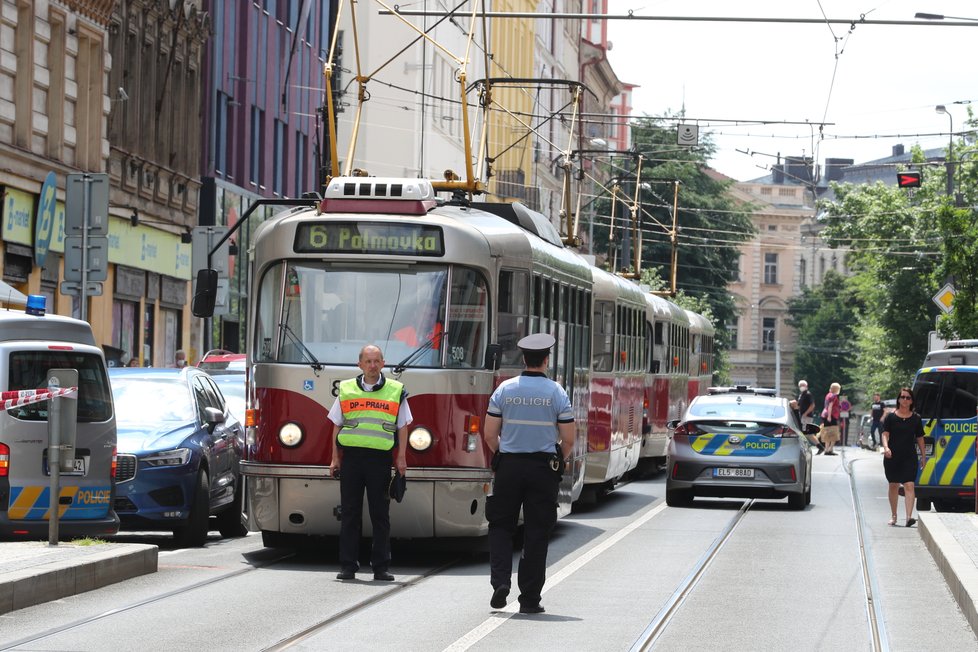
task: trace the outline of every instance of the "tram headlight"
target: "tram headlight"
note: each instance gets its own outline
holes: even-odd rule
[[[433,439],[429,430],[423,427],[418,427],[411,431],[408,438],[409,447],[419,452],[427,450],[431,446]]]
[[[278,435],[279,439],[283,446],[290,447],[294,447],[300,444],[303,438],[303,431],[300,425],[293,422],[289,422],[282,426]]]

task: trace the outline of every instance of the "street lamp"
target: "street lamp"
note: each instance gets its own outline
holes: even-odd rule
[[[974,21],[978,21],[978,18],[948,16],[939,14],[935,14],[920,12],[915,13],[915,18],[927,20],[942,20],[946,19],[955,20]]]
[[[949,198],[953,195],[953,173],[954,165],[952,160],[953,142],[953,117],[943,104],[935,106],[935,111],[939,114],[946,114],[950,121],[949,144],[946,160],[947,178],[946,193]]]

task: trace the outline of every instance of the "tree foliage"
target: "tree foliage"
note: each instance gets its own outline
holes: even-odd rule
[[[695,311],[710,315],[716,328],[719,348],[726,346],[727,326],[736,314],[734,300],[726,288],[736,274],[740,245],[755,235],[748,207],[734,203],[726,191],[733,182],[709,173],[707,162],[715,149],[708,136],[703,136],[697,148],[678,147],[676,127],[659,119],[642,118],[632,125],[633,151],[642,157],[639,198],[642,239],[642,270],[655,269],[663,283],[655,289],[667,289],[670,276],[672,215],[674,202],[678,207],[677,288],[687,297],[702,300],[702,308]],[[610,174],[620,180],[622,194],[615,203],[614,230],[612,234],[612,202],[608,195],[595,201],[598,217],[595,221],[593,251],[599,255],[610,253],[604,263],[610,270],[617,250],[617,271],[632,268],[632,263],[619,250],[631,230],[621,228],[631,222],[628,206],[635,197],[636,157],[620,157],[611,165]],[[674,180],[680,180],[678,194],[674,194]]]
[[[857,353],[854,343],[859,301],[844,277],[836,272],[829,270],[824,277],[822,284],[814,288],[804,288],[802,294],[789,300],[787,324],[796,329],[798,335],[795,358],[795,382],[803,378],[807,381],[814,396],[827,392],[832,382],[839,382],[850,396],[853,380],[850,371],[852,359]]]
[[[945,283],[951,282],[956,292],[952,313],[940,318],[939,329],[943,338],[978,336],[978,216],[973,206],[978,196],[978,164],[971,158],[977,151],[974,143],[961,138],[950,153],[954,176],[954,195],[947,196],[945,164],[929,164],[919,148],[912,150],[911,167],[925,171],[922,187],[912,192],[880,183],[869,185],[833,184],[834,199],[820,202],[823,239],[832,246],[848,250],[847,265],[852,274],[843,283],[853,303],[851,353],[846,365],[847,373],[864,397],[877,390],[886,397],[910,381],[928,350],[928,334],[940,312],[931,299]],[[819,361],[799,356],[796,374],[816,373]],[[792,315],[801,335],[811,330],[802,312]],[[804,295],[792,308],[803,309]],[[969,126],[976,126],[969,110]]]

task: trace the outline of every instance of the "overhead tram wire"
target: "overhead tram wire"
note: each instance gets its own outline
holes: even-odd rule
[[[961,21],[926,22],[922,20],[876,20],[866,19],[864,14],[855,19],[807,18],[743,17],[703,16],[653,16],[639,15],[630,10],[627,14],[616,14],[557,12],[545,14],[547,19],[562,20],[608,20],[674,22],[713,22],[798,24],[826,24],[892,26],[938,27],[977,27],[978,23]],[[377,12],[381,15],[398,15],[404,17],[417,17],[456,16],[457,12],[450,11],[398,10],[394,11],[384,10]],[[534,12],[500,11],[476,11],[476,16],[487,18],[511,18],[538,19],[542,18],[541,14]]]

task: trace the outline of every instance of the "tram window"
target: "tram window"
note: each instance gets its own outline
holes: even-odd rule
[[[497,334],[497,339],[502,348],[501,364],[505,366],[519,366],[523,360],[516,343],[527,333],[528,304],[528,273],[524,271],[502,270],[499,277],[499,300]]]
[[[356,365],[363,345],[375,344],[381,348],[387,360],[395,363],[407,357],[443,330],[447,297],[448,268],[443,265],[427,265],[365,268],[357,266],[345,269],[337,264],[327,266],[311,262],[304,264],[283,262],[263,275],[258,292],[257,321],[255,332],[255,360],[299,364],[310,363]],[[412,361],[412,366],[440,366],[444,347],[430,346]]]
[[[486,345],[487,329],[487,321],[489,313],[489,295],[484,278],[474,270],[455,267],[452,274],[449,314],[446,366],[471,368],[478,366]]]
[[[78,373],[77,421],[83,423],[107,421],[111,416],[111,393],[101,359],[93,354],[58,351],[20,351],[10,353],[8,387],[10,391],[47,388],[47,373],[49,369],[76,369]],[[10,409],[7,413],[15,418],[30,421],[46,421],[48,413],[48,401],[42,401]]]
[[[614,367],[613,355],[615,338],[614,329],[614,305],[609,302],[599,301],[594,303],[594,317],[592,323],[592,366],[594,371],[612,371]]]

